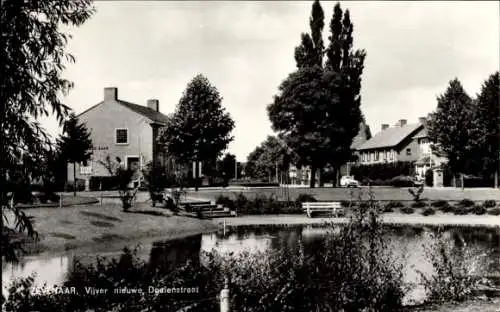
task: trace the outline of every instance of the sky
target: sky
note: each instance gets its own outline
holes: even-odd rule
[[[65,77],[74,82],[76,87],[63,99],[77,114],[101,101],[104,87],[118,87],[118,98],[145,106],[148,99],[155,98],[160,101],[160,111],[166,114],[173,112],[188,82],[199,73],[205,75],[218,90],[223,98],[222,104],[235,121],[234,138],[227,150],[236,155],[239,161],[245,161],[248,154],[268,136],[274,134],[267,116],[266,106],[271,103],[281,81],[295,69],[294,49],[300,42],[301,33],[309,31],[309,19],[312,2],[286,1],[186,1],[182,2],[166,1],[139,2],[131,1],[97,1],[95,15],[82,26],[68,30],[74,36],[66,48],[76,57],[76,63],[67,65]],[[458,78],[470,96],[475,96],[486,78],[500,68],[500,2],[438,1],[380,1],[358,2],[340,2],[343,9],[349,9],[354,26],[354,46],[367,52],[362,80],[362,111],[373,134],[379,131],[382,123],[395,124],[400,118],[412,123],[436,109],[436,97],[444,92],[450,79]],[[322,1],[321,4],[325,13],[325,24],[329,25],[335,2]],[[47,118],[41,121],[54,136],[61,132],[53,118]],[[325,27],[324,38],[328,37],[328,27]]]

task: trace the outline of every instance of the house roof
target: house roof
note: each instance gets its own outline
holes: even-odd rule
[[[427,130],[424,126],[420,131],[415,134],[414,137],[415,139],[422,138],[427,138],[428,136]]]
[[[148,107],[117,99],[116,102],[141,115],[147,118],[151,121],[155,123],[166,124],[170,118],[162,113],[156,111]],[[89,108],[76,116],[79,117],[87,112],[100,105],[104,103],[103,100],[97,104]]]
[[[169,118],[169,117],[163,114],[148,107],[128,102],[121,100],[117,100],[117,102],[126,107],[132,110],[137,113],[142,115],[146,117],[152,121],[156,123],[166,124],[168,122]]]
[[[358,150],[362,150],[382,148],[393,147],[398,145],[406,138],[422,128],[423,126],[420,122],[415,124],[407,124],[403,126],[396,126],[388,128],[374,135],[371,139],[367,141],[357,148]]]

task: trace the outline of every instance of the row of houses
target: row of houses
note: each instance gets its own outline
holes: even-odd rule
[[[165,126],[170,118],[160,112],[158,99],[147,100],[145,106],[125,101],[118,97],[118,89],[114,87],[104,88],[103,100],[78,115],[79,120],[84,123],[90,131],[93,144],[93,155],[86,167],[77,165],[76,176],[73,176],[73,170],[68,170],[68,180],[72,181],[76,178],[88,181],[93,176],[106,176],[110,174],[102,163],[108,155],[112,158],[119,157],[125,167],[140,171],[149,161],[165,162],[167,157],[159,147],[156,139],[161,128]],[[432,167],[437,166],[445,160],[432,153],[426,129],[426,121],[423,117],[414,123],[409,123],[403,118],[392,126],[383,123],[379,132],[369,139],[366,122],[361,122],[359,134],[353,139],[351,147],[353,153],[358,156],[358,163],[364,164],[387,163],[402,161],[410,161],[415,162],[415,171],[417,175],[424,176],[426,170]],[[289,173],[291,184],[298,185],[308,185],[311,177],[309,167],[299,169],[291,166]],[[349,175],[349,169],[352,163],[346,165],[341,171],[343,175]]]
[[[388,124],[382,124],[380,131],[370,138],[366,136],[366,124],[362,123],[358,134],[353,140],[351,147],[352,152],[357,156],[357,162],[348,164],[341,169],[341,175],[349,175],[350,167],[356,164],[368,165],[386,163],[394,163],[400,161],[413,162],[415,166],[415,174],[423,179],[426,171],[431,168],[439,167],[446,159],[435,154],[431,149],[431,142],[427,133],[426,122],[426,118],[421,117],[414,123],[408,123],[406,119],[402,119],[398,121],[392,126]],[[292,178],[292,184],[305,185],[309,185],[311,174],[309,168],[304,168],[298,169],[293,166],[290,170],[290,175]]]

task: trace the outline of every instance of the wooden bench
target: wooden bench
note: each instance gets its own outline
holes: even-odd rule
[[[304,210],[309,218],[311,218],[313,213],[330,213],[334,216],[339,216],[343,214],[344,212],[340,202],[306,202],[302,203],[302,205],[303,210]]]

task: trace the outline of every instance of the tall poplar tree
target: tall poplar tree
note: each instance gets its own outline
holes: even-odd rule
[[[361,77],[365,55],[365,51],[353,50],[352,26],[348,10],[344,15],[339,4],[336,5],[330,27],[331,33],[329,47],[325,50],[322,35],[324,24],[324,13],[318,0],[313,3],[310,21],[310,34],[301,34],[301,44],[294,50],[297,70],[289,75],[279,86],[279,93],[267,109],[274,130],[280,132],[288,144],[300,157],[298,165],[308,165],[311,169],[311,177],[310,186],[314,188],[317,169],[321,171],[329,163],[338,171],[339,166],[352,159],[350,148],[353,138],[357,135],[362,117],[360,106]],[[320,174],[320,186],[323,181]]]
[[[500,156],[500,90],[499,71],[489,77],[483,84],[480,92],[477,97],[475,108],[475,118],[480,133],[478,138],[479,144],[476,157],[480,159],[482,163],[481,171],[484,177],[493,178],[495,187],[498,187],[500,164],[499,160]]]

